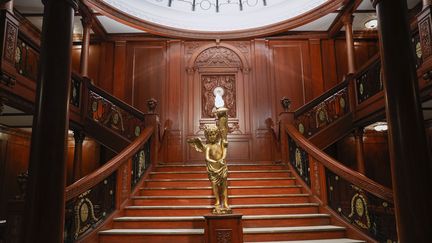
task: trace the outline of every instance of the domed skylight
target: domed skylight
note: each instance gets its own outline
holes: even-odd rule
[[[276,24],[301,15],[318,8],[330,0],[100,0],[110,7],[140,20],[162,26],[178,29],[205,32],[215,32],[220,31],[224,32],[251,29]]]

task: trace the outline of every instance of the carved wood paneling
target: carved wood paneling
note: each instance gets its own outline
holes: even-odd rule
[[[225,107],[229,108],[228,115],[229,117],[234,118],[236,117],[236,79],[235,75],[201,75],[202,91],[202,118],[214,118],[215,116],[213,112],[215,97],[213,92],[216,87],[223,87],[224,91],[223,99],[225,103]]]
[[[18,27],[15,25],[8,21],[7,20],[6,27],[6,33],[4,49],[4,59],[13,65],[15,62],[15,51],[17,39],[18,31]]]
[[[227,48],[223,47],[214,47],[206,50],[201,53],[197,58],[195,62],[196,67],[241,67],[242,65],[241,61],[237,54],[233,51]]]

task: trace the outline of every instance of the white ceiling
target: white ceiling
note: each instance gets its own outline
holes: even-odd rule
[[[144,33],[144,31],[140,30],[137,29],[121,23],[114,20],[105,16],[97,16],[97,17],[99,21],[107,32],[108,33]]]
[[[328,30],[330,26],[338,14],[336,13],[331,13],[320,18],[305,25],[293,29],[293,31],[324,31]]]
[[[249,28],[253,26],[265,25],[269,23],[276,22],[304,13],[316,6],[330,0],[267,0],[267,6],[264,6],[262,0],[252,0],[244,1],[243,11],[239,10],[238,4],[231,4],[220,6],[220,12],[216,13],[214,6],[207,10],[202,9],[197,5],[195,11],[192,11],[191,4],[191,0],[172,0],[172,7],[168,7],[168,0],[100,0],[112,4],[117,8],[127,11],[133,15],[144,17],[147,16],[151,20],[159,23],[182,28],[205,29],[211,26],[210,30],[230,30],[242,28]],[[142,33],[144,32],[116,21],[104,16],[96,16],[107,33]],[[327,31],[338,13],[331,13],[305,25],[293,29],[293,31]],[[15,0],[14,5],[16,9],[25,14],[39,14],[43,12],[43,6],[40,0]],[[353,30],[365,30],[364,23],[371,18],[376,18],[376,14],[360,12],[354,14]],[[37,27],[41,30],[42,22],[42,16],[29,16],[28,19]],[[370,0],[364,0],[360,5],[358,10],[374,10]],[[79,16],[76,16],[74,24],[74,33],[78,34],[82,33],[82,28]],[[416,6],[422,0],[407,0],[407,4],[409,8]],[[196,0],[197,3],[215,0]],[[238,0],[231,0],[229,2],[238,3]],[[218,0],[222,3],[229,0]],[[168,13],[168,17],[163,15]]]

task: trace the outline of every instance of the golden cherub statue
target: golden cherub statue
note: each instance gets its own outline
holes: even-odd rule
[[[212,214],[229,214],[233,211],[229,208],[228,201],[228,187],[227,180],[228,168],[225,160],[227,152],[227,148],[228,144],[227,139],[227,125],[226,108],[222,107],[217,109],[216,112],[219,119],[218,126],[214,125],[207,125],[204,132],[206,140],[206,144],[203,143],[200,138],[191,138],[186,141],[199,152],[204,152],[205,154],[206,165],[209,179],[212,184],[213,193],[215,197],[215,207]]]

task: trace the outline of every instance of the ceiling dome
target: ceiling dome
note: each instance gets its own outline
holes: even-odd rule
[[[285,31],[314,20],[336,10],[343,4],[343,0],[88,0],[91,4],[107,15],[129,25],[152,33],[178,37],[222,39],[223,38],[237,38],[263,35]]]

